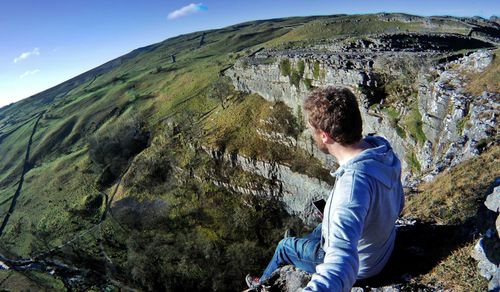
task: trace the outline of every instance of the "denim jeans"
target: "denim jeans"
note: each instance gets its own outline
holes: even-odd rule
[[[325,253],[321,246],[321,223],[313,230],[313,232],[302,238],[294,237],[285,238],[280,241],[277,247],[273,257],[260,278],[260,283],[264,283],[278,267],[290,264],[302,270],[314,274],[316,265],[323,263]]]

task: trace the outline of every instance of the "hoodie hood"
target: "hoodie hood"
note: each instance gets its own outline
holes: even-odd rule
[[[373,146],[370,148],[366,149],[342,165],[335,171],[330,172],[331,175],[337,177],[341,176],[345,171],[350,170],[361,172],[378,180],[387,187],[391,188],[393,184],[397,181],[401,171],[401,167],[399,159],[397,159],[393,150],[389,143],[385,138],[378,136],[368,136],[363,139]]]

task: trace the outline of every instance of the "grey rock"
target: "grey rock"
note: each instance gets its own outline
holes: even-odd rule
[[[422,118],[422,129],[427,139],[422,145],[409,135],[405,138],[399,136],[387,114],[367,107],[375,101],[380,102],[374,93],[383,84],[377,72],[383,71],[398,77],[401,73],[399,66],[389,64],[394,60],[421,59],[426,60],[439,55],[439,50],[430,49],[433,44],[426,44],[424,40],[406,43],[405,34],[379,34],[360,41],[344,38],[321,42],[311,47],[299,49],[277,49],[263,50],[251,57],[242,59],[223,73],[231,78],[236,89],[241,91],[257,93],[269,101],[282,101],[296,113],[310,92],[303,80],[310,80],[310,84],[315,87],[331,85],[347,87],[353,90],[359,97],[360,108],[364,125],[364,134],[376,133],[387,138],[402,161],[402,179],[405,186],[414,185],[419,173],[413,173],[406,159],[412,153],[416,154],[425,181],[431,181],[437,173],[455,166],[461,162],[479,154],[488,143],[496,143],[500,140],[497,120],[500,98],[499,94],[486,92],[478,97],[473,97],[465,93],[464,86],[467,81],[463,72],[481,72],[491,63],[493,55],[491,51],[481,50],[453,61],[428,69],[426,61],[420,64],[422,72],[418,80],[418,110]],[[310,133],[306,131],[295,141],[287,141],[287,137],[267,137],[290,145],[294,143],[321,160],[326,168],[334,166],[333,157],[322,154],[314,145]],[[280,70],[280,61],[289,59],[291,68],[297,68],[300,61],[304,63],[304,72],[299,84],[292,84],[288,76],[283,76]],[[395,104],[397,110],[404,114],[410,110],[403,105]],[[439,77],[433,80],[429,80],[428,70]],[[321,74],[313,72],[318,64]],[[412,37],[420,37],[417,35],[407,34]],[[435,37],[448,37],[444,35]]]
[[[500,178],[496,178],[492,185],[493,189],[492,193],[487,196],[485,203],[487,208],[496,213],[497,218],[494,227],[487,230],[484,237],[480,238],[476,244],[472,253],[472,257],[478,261],[478,267],[480,275],[487,279],[489,282],[488,287],[489,291],[500,291],[500,263],[496,262],[498,259],[498,247],[500,247],[500,214],[497,213],[500,212]]]
[[[296,268],[290,265],[282,267],[275,271],[272,277],[273,282],[270,284],[275,288],[277,288],[282,291],[293,292],[298,292],[302,290],[307,284],[311,278],[311,274]]]
[[[495,187],[492,193],[487,196],[485,203],[486,207],[492,211],[496,212],[500,212],[500,186],[496,186],[498,187]]]
[[[491,262],[486,255],[486,252],[484,248],[484,239],[481,238],[476,244],[472,253],[472,257],[478,261],[478,267],[480,275],[485,278],[489,281],[488,286],[488,291],[498,291],[500,288],[500,267]]]
[[[239,167],[243,170],[267,179],[273,182],[273,186],[265,189],[258,185],[239,185],[238,182],[221,182],[215,176],[212,181],[215,185],[220,185],[237,192],[250,194],[264,198],[276,198],[283,202],[286,210],[289,214],[295,215],[302,219],[305,223],[312,226],[317,223],[318,218],[315,214],[314,208],[312,202],[321,198],[326,199],[331,191],[333,187],[324,181],[299,173],[293,171],[287,166],[274,162],[270,162],[253,159],[237,154],[236,155],[218,151],[214,149],[210,149],[206,147],[201,147],[215,159],[225,162],[232,167]]]

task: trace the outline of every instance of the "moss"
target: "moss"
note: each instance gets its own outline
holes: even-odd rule
[[[390,106],[382,108],[384,109],[381,110],[386,113],[389,119],[389,121],[391,125],[396,131],[397,135],[402,138],[406,138],[406,133],[403,129],[399,124],[400,119],[399,116],[399,112],[394,107]]]
[[[305,63],[302,59],[298,61],[297,66],[298,75],[301,77],[303,77],[305,69]]]
[[[293,85],[298,89],[300,84],[301,78],[300,74],[298,72],[294,71],[293,71],[289,79],[291,84]]]
[[[408,151],[407,155],[406,156],[406,160],[409,165],[411,169],[414,174],[418,174],[421,170],[421,166],[416,155],[414,151]]]
[[[306,125],[305,118],[302,111],[302,107],[301,105],[297,105],[296,111],[297,121],[297,133],[299,134],[303,132],[306,128]],[[298,135],[297,136],[298,138]]]
[[[281,75],[284,76],[291,76],[291,67],[290,60],[288,59],[282,59],[280,62],[280,66],[279,64]]]
[[[407,115],[405,116],[403,121],[404,127],[409,134],[411,136],[421,145],[423,145],[427,139],[422,129],[422,118],[417,106],[415,102],[411,107],[411,109]]]
[[[320,62],[316,60],[315,61],[313,67],[313,77],[316,79],[318,79],[320,75]]]
[[[387,106],[389,107],[385,107],[381,110],[386,113],[387,113],[388,117],[392,120],[398,120],[399,118],[399,113],[397,109],[391,106]]]
[[[306,78],[303,81],[303,82],[307,90],[311,90],[315,87],[312,84],[312,79]]]
[[[463,131],[467,122],[469,121],[469,116],[465,116],[467,117],[464,117],[457,122],[457,129],[459,134],[463,133]]]

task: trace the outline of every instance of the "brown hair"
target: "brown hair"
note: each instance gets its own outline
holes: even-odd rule
[[[358,142],[362,137],[362,120],[355,95],[348,88],[337,88],[329,85],[328,87],[316,89],[304,100],[304,108],[308,121],[313,128],[321,130],[329,134],[334,141],[344,145],[352,144]]]

